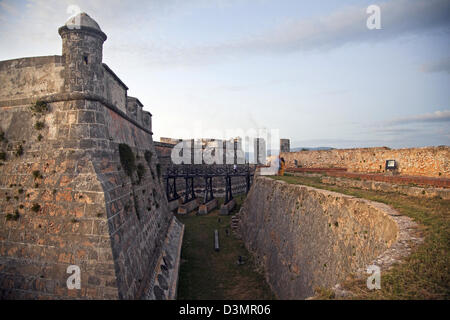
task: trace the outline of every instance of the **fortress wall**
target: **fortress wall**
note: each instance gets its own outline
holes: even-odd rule
[[[5,138],[1,143],[1,150],[6,153],[6,159],[1,167],[0,184],[0,296],[4,299],[33,299],[78,298],[113,299],[118,297],[118,293],[106,210],[105,195],[94,165],[94,153],[83,146],[84,142],[78,138],[80,134],[78,124],[86,105],[84,101],[69,101],[50,104],[50,112],[44,115],[33,116],[29,109],[29,105],[1,108],[0,128],[5,134]],[[66,271],[69,265],[78,265],[81,271],[81,290],[67,290],[66,281],[69,276]],[[33,125],[39,120],[45,122],[44,130],[36,130]],[[23,155],[15,155],[20,145],[23,149]],[[19,215],[16,220],[7,218],[15,215],[16,210]],[[39,134],[43,135],[40,142],[37,138]]]
[[[106,100],[115,106],[120,110],[126,114],[126,110],[127,98],[126,100],[127,92],[127,88],[108,67],[105,67],[105,72],[104,76],[105,84],[105,96]]]
[[[450,178],[450,147],[446,146],[438,147],[412,148],[406,149],[372,148],[354,149],[342,149],[281,153],[289,167],[295,167],[295,160],[297,160],[299,165],[306,168],[319,167],[330,168],[334,167],[347,168],[349,172],[384,173],[386,160],[396,160],[398,165],[398,170],[401,175],[409,175]]]
[[[157,171],[158,159],[152,141],[151,135],[143,130],[138,128],[111,110],[104,109],[106,127],[108,136],[111,141],[108,155],[99,161],[99,177],[103,184],[107,199],[107,207],[113,252],[116,263],[116,271],[118,280],[120,298],[137,298],[142,297],[152,292],[156,269],[169,228],[174,218],[169,210],[161,178]],[[120,166],[119,143],[128,144],[133,150],[136,156],[136,165],[141,164],[145,167],[145,173],[140,183],[136,171],[131,178],[126,175],[124,169],[116,170]],[[150,163],[145,159],[145,151],[149,151],[153,154]],[[173,257],[175,261],[177,257]]]
[[[55,299],[77,298],[82,299],[171,299],[175,298],[183,227],[170,213],[158,172],[159,165],[152,139],[151,114],[139,109],[135,117],[130,117],[127,107],[126,86],[102,61],[102,46],[106,36],[89,16],[83,13],[79,15],[83,28],[60,27],[59,32],[63,40],[63,56],[28,58],[0,62],[0,189],[0,298]],[[79,266],[81,273],[81,290],[69,290],[65,282],[70,275],[65,272],[70,264]],[[130,148],[128,156],[134,156],[136,166],[127,174],[119,153],[119,144],[126,144]],[[30,108],[38,99],[47,102],[48,110],[32,112]],[[152,153],[151,160],[144,157],[147,151]]]
[[[36,99],[40,96],[56,93],[61,91],[64,85],[64,80],[62,72],[65,68],[62,56],[46,56],[44,57],[24,58],[5,61],[0,61],[0,100],[8,100],[30,98],[36,97]]]
[[[146,297],[152,289],[170,227],[174,225],[161,184],[156,172],[157,159],[150,133],[146,132],[97,101],[77,100],[50,103],[50,112],[44,115],[32,115],[28,105],[1,108],[0,129],[6,134],[0,149],[6,153],[6,160],[2,162],[0,180],[0,297],[5,298],[85,298],[105,299]],[[127,143],[139,157],[136,161],[146,168],[145,174],[139,183],[135,172],[132,179],[126,175],[120,163],[118,143]],[[68,290],[66,286],[67,275],[66,270],[69,265],[78,265],[81,270],[82,290]],[[166,277],[172,279],[178,271],[174,262]],[[145,150],[153,151],[153,160],[148,164],[144,157]],[[43,130],[36,130],[34,126],[37,120],[46,122]],[[8,219],[16,210],[20,213],[17,220]],[[15,156],[20,144],[23,149],[23,155]],[[172,251],[172,261],[177,262],[177,252]],[[42,178],[33,176],[34,170],[39,170]],[[33,204],[40,204],[37,212],[32,210]],[[174,298],[169,293],[164,298]],[[38,134],[43,136],[39,142]]]
[[[247,248],[253,255],[257,263],[262,267],[267,281],[279,299],[303,299],[313,295],[315,286],[330,288],[344,279],[348,274],[366,266],[398,240],[399,228],[393,218],[396,212],[386,205],[327,191],[299,185],[294,185],[264,177],[257,177],[240,211],[240,232]]]

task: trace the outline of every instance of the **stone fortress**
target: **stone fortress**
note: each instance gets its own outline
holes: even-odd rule
[[[167,200],[165,175],[172,163],[171,152],[180,139],[162,138],[160,142],[153,142],[152,116],[138,99],[127,95],[128,88],[102,60],[103,43],[108,38],[96,22],[84,12],[67,21],[59,30],[62,41],[62,55],[0,61],[0,299],[176,299],[176,294],[184,227],[171,212],[176,208]],[[266,279],[276,296],[282,299],[303,299],[311,296],[315,285],[331,287],[343,279],[345,275],[365,266],[388,252],[408,252],[411,240],[407,232],[415,224],[388,206],[336,193],[255,176],[255,181],[236,218],[238,232],[264,273]],[[450,200],[450,148],[446,146],[392,150],[387,148],[374,148],[291,152],[290,139],[280,139],[280,156],[285,159],[288,173],[293,175],[326,172],[321,182],[339,185],[357,184],[359,188],[380,189],[425,197],[439,196]],[[70,290],[67,284],[73,265],[80,270],[81,290]],[[263,139],[255,139],[256,165],[264,165],[266,144]],[[245,190],[241,177],[232,177],[233,194]],[[232,139],[234,164],[242,154],[238,138]],[[224,190],[223,177],[214,177],[214,191],[218,196]],[[396,185],[396,183],[413,183],[426,188]],[[196,180],[195,187],[202,193],[203,181]],[[392,170],[387,167],[388,161],[395,161]],[[203,149],[210,138],[200,143]],[[179,192],[184,188],[180,180]]]
[[[85,13],[80,13],[58,30],[62,40],[62,56],[33,57],[0,62],[0,165],[0,298],[17,299],[37,298],[44,299],[80,298],[85,299],[172,299],[176,296],[180,251],[184,228],[170,212],[162,184],[161,170],[152,140],[151,115],[137,98],[127,96],[127,87],[102,60],[103,43],[108,38],[96,22]],[[79,267],[81,278],[81,290],[69,290],[66,284],[68,267],[73,265]]]

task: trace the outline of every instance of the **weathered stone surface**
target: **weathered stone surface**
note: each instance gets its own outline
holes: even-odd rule
[[[7,299],[41,298],[48,299],[139,299],[149,297],[153,276],[165,251],[164,243],[168,241],[168,232],[182,232],[182,226],[174,227],[173,216],[170,212],[160,176],[156,175],[158,163],[157,156],[148,162],[143,155],[149,151],[155,154],[152,138],[150,113],[132,120],[127,114],[126,86],[102,61],[102,45],[106,37],[101,31],[87,27],[70,30],[64,27],[59,30],[63,40],[63,56],[20,59],[0,62],[0,81],[6,85],[0,87],[0,129],[3,134],[0,143],[0,151],[5,153],[5,160],[1,160],[0,173],[0,298]],[[120,163],[119,145],[123,143],[129,145],[142,171],[140,177],[135,170],[129,177]],[[69,265],[79,265],[81,272],[81,290],[69,290],[65,284],[69,275],[66,271]],[[167,290],[176,286],[178,267],[172,267],[172,271],[166,270]],[[48,110],[33,113],[30,108],[38,100],[47,101]],[[178,248],[181,239],[179,235],[169,235]],[[174,296],[172,292],[160,298]]]
[[[233,199],[228,202],[229,203],[223,204],[221,206],[220,211],[220,215],[229,215],[233,209],[235,207],[236,203],[235,199]]]
[[[216,199],[212,199],[212,200],[205,204],[201,204],[199,208],[198,215],[205,215],[212,211],[213,210],[218,206],[218,200]]]
[[[287,152],[282,152],[281,155],[285,160],[288,167],[295,167],[295,159],[303,167],[347,168],[348,171],[353,172],[384,173],[385,169],[385,164],[386,160],[396,160],[398,164],[398,172],[403,175],[438,177],[445,178],[450,178],[450,147],[445,146],[434,147],[399,149],[379,148],[340,149],[313,151]]]
[[[195,210],[199,207],[199,202],[197,198],[196,198],[184,204],[180,204],[178,208],[178,214],[187,214]]]
[[[179,222],[176,218],[173,218],[170,226],[156,267],[151,278],[150,287],[153,287],[153,290],[147,290],[146,299],[161,299],[165,298],[169,300],[176,300],[179,269],[180,263],[181,248],[184,232],[184,225]]]
[[[303,299],[313,295],[315,286],[331,288],[344,279],[351,272],[355,272],[366,266],[378,257],[382,257],[388,248],[394,248],[407,232],[414,224],[409,218],[401,216],[394,210],[386,205],[327,191],[299,185],[293,185],[263,177],[258,177],[242,207],[239,216],[240,221],[239,230],[247,248],[254,256],[257,263],[263,268],[267,281],[279,299]],[[398,218],[408,221],[409,225],[403,225]]]

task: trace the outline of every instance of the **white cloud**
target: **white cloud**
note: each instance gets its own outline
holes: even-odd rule
[[[364,42],[385,41],[401,36],[420,33],[438,29],[450,32],[450,2],[446,0],[393,0],[380,4],[381,10],[382,30],[369,30],[366,26],[367,15],[366,7],[358,6],[346,7],[327,16],[318,17],[307,20],[288,21],[271,30],[263,32],[259,35],[247,36],[237,40],[223,40],[217,43],[207,43],[203,45],[194,47],[180,45],[165,41],[153,44],[150,49],[147,44],[137,51],[133,50],[134,54],[143,55],[150,64],[202,64],[226,58],[230,59],[240,54],[257,54],[278,53],[311,50],[328,50],[345,45]]]
[[[427,123],[446,122],[450,122],[450,110],[445,110],[443,111],[438,111],[431,113],[424,114],[411,116],[402,118],[395,119],[391,121],[387,123],[393,125],[399,124],[420,123]]]

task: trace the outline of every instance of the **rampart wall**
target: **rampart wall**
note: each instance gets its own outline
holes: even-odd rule
[[[381,173],[385,173],[385,164],[387,160],[396,160],[398,167],[398,173],[402,175],[421,176],[450,178],[450,147],[446,146],[438,147],[413,148],[405,149],[373,148],[351,149],[340,149],[313,151],[285,152],[280,154],[284,158],[288,167],[294,167],[296,159],[299,166],[309,168],[346,168],[350,172]]]

